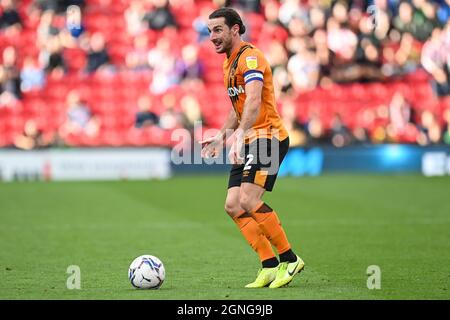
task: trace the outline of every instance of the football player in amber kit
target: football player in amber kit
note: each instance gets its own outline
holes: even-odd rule
[[[228,157],[233,164],[229,178],[225,209],[241,231],[246,240],[258,255],[262,265],[254,282],[247,284],[246,288],[259,288],[263,287],[278,288],[286,285],[291,282],[294,276],[304,268],[304,261],[294,253],[276,212],[261,199],[265,191],[272,191],[277,175],[278,169],[289,148],[289,137],[276,109],[271,69],[262,52],[251,44],[241,40],[241,35],[245,33],[245,27],[238,13],[230,8],[220,8],[209,15],[208,27],[211,41],[217,53],[226,55],[223,67],[225,85],[233,107],[230,111],[227,120],[217,135],[203,141],[202,157],[216,157],[223,145],[228,130],[234,130],[233,143]],[[273,251],[272,245],[276,248],[280,260]]]

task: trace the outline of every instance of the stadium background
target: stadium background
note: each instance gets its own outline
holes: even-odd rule
[[[219,5],[220,1],[95,1],[4,1],[0,47],[2,53],[1,146],[31,148],[33,144],[18,140],[28,120],[33,119],[44,138],[37,139],[36,148],[50,145],[87,146],[127,146],[170,145],[170,131],[178,127],[191,127],[196,120],[203,120],[206,127],[220,127],[228,110],[228,99],[222,85],[222,56],[215,54],[209,42],[205,23],[209,12]],[[443,1],[420,1],[404,2],[383,0],[372,4],[361,1],[339,1],[332,8],[331,1],[286,1],[282,4],[275,1],[237,1],[249,30],[245,37],[265,52],[273,69],[279,106],[291,134],[293,146],[326,142],[339,146],[355,143],[416,143],[422,145],[450,142],[449,129],[448,51],[449,46],[448,5]],[[83,4],[83,24],[85,31],[77,40],[71,37],[66,27],[65,10],[69,4]],[[160,126],[136,130],[134,126],[138,108],[149,109],[160,117]],[[70,105],[79,112],[73,111],[72,128],[68,128],[67,111]]]
[[[450,87],[449,83],[450,47],[449,2],[417,0],[343,1],[276,1],[110,0],[62,1],[2,0],[0,23],[0,178],[16,182],[0,184],[0,209],[2,254],[0,258],[0,298],[217,298],[286,299],[309,298],[449,298],[449,221],[448,177],[426,177],[421,175],[447,175],[450,171]],[[171,164],[166,152],[177,143],[171,137],[174,131],[183,127],[198,140],[203,133],[194,123],[202,119],[204,129],[220,127],[230,106],[222,81],[222,56],[215,54],[209,42],[205,22],[210,11],[224,4],[240,10],[248,30],[244,38],[264,50],[273,70],[278,107],[291,136],[291,150],[281,175],[313,175],[317,178],[281,178],[269,200],[280,212],[294,246],[299,247],[310,267],[292,289],[276,293],[242,291],[242,283],[253,277],[258,264],[222,210],[227,166],[180,166]],[[166,263],[168,282],[155,294],[132,291],[124,275],[131,259],[142,253],[154,253]],[[72,4],[80,5],[83,15],[81,36],[73,38],[66,26],[66,8]],[[66,266],[79,263],[83,273],[82,290],[66,290]],[[365,269],[375,263],[383,269],[382,290],[367,290]],[[24,180],[86,180],[165,178],[174,175],[167,181],[20,183]],[[196,171],[218,173],[210,176],[177,175]],[[375,175],[366,173],[406,173],[400,175]],[[335,175],[320,175],[324,172],[346,172]],[[408,267],[416,264],[419,258],[422,269]],[[238,266],[228,264],[238,256]],[[170,168],[157,166],[165,161]],[[209,241],[198,241],[192,234]]]

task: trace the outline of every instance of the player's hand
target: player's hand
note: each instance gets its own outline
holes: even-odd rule
[[[219,136],[213,136],[215,137],[210,137],[205,139],[201,141],[198,143],[202,144],[201,157],[204,158],[215,158],[219,156],[220,150],[222,147],[223,139]]]
[[[243,164],[244,162],[244,158],[241,152],[243,148],[244,143],[243,136],[241,135],[236,135],[230,151],[228,156],[231,163],[234,164]]]

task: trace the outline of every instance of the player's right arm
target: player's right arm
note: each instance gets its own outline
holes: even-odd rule
[[[207,138],[199,142],[203,145],[201,153],[201,156],[205,158],[217,157],[227,137],[227,132],[230,130],[234,131],[238,127],[239,123],[235,112],[233,108],[231,108],[227,118],[224,124],[217,135],[213,136],[214,137]]]

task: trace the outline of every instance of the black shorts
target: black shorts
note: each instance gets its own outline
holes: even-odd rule
[[[256,184],[262,187],[267,191],[272,191],[273,187],[275,183],[280,166],[289,148],[289,137],[280,142],[280,141],[275,138],[270,139],[266,138],[259,138],[249,144],[246,144],[244,149],[244,164],[234,165],[232,166],[229,177],[228,188],[240,186],[241,184],[246,182]]]

